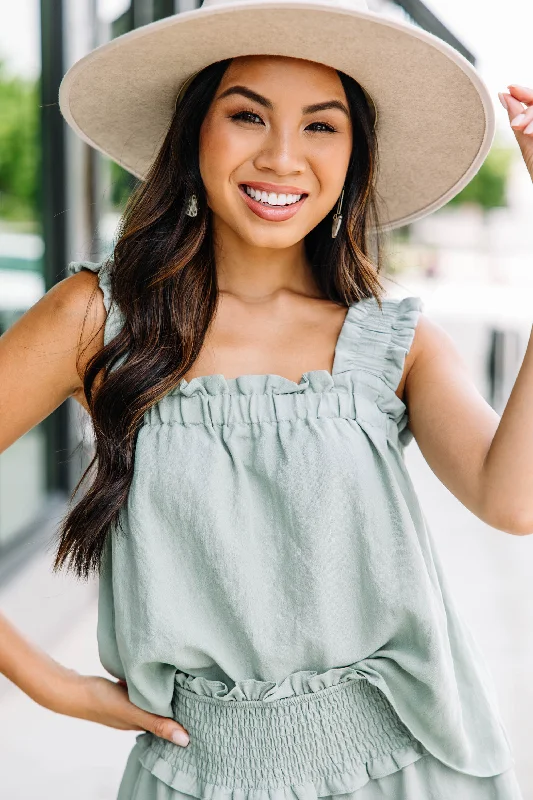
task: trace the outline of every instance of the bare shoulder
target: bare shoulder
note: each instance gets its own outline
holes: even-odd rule
[[[48,293],[48,303],[50,307],[46,312],[52,314],[55,321],[54,326],[61,326],[62,331],[67,334],[69,339],[76,348],[76,354],[79,361],[79,374],[81,379],[86,364],[93,354],[104,347],[104,328],[106,316],[103,294],[99,286],[97,273],[84,269],[64,279],[53,286]]]
[[[402,377],[396,391],[396,395],[403,401],[407,403],[409,392],[415,383],[414,376],[416,372],[419,376],[423,371],[423,366],[436,359],[441,361],[447,359],[449,363],[456,363],[460,358],[453,341],[447,332],[437,323],[430,319],[425,313],[420,312],[417,321],[412,342],[406,355]]]
[[[2,339],[10,347],[15,347],[22,352],[25,346],[30,348],[37,343],[48,355],[59,357],[59,344],[62,356],[68,349],[71,353],[79,345],[86,344],[103,326],[106,316],[103,295],[98,285],[98,275],[84,270],[60,281],[52,287],[7,330]]]
[[[409,352],[411,369],[418,368],[430,358],[452,356],[456,358],[459,354],[454,341],[445,329],[438,323],[427,316],[424,312],[420,312],[414,334],[412,345]]]
[[[84,269],[65,278],[54,285],[47,293],[43,299],[48,298],[48,303],[54,306],[56,311],[63,315],[63,320],[70,319],[74,323],[85,317],[86,312],[92,310],[97,322],[104,322],[106,313],[103,298],[103,294],[99,286],[97,273]]]
[[[430,318],[425,313],[420,312],[411,347],[406,360],[406,367],[404,375],[405,393],[411,404],[415,394],[420,395],[430,382],[445,379],[449,381],[464,380],[471,380],[468,367],[455,342],[447,331],[438,323]]]
[[[46,417],[66,399],[73,396],[87,408],[83,394],[83,376],[88,359],[103,347],[103,332],[106,315],[103,294],[99,288],[97,275],[84,271],[68,277],[56,284],[15,322],[0,338],[0,452]]]
[[[55,363],[65,376],[69,376],[75,394],[82,386],[85,367],[92,355],[103,347],[103,332],[106,315],[103,294],[99,287],[97,274],[87,270],[82,271],[65,278],[50,288],[42,298],[22,316],[6,334],[14,344],[28,353],[33,351],[37,345],[40,352],[47,354],[50,361]]]
[[[54,287],[57,291],[57,302],[65,323],[70,326],[71,334],[75,338],[76,346],[76,370],[79,384],[72,395],[89,413],[88,403],[83,390],[83,379],[88,361],[104,347],[104,329],[107,313],[104,303],[104,297],[99,285],[98,274],[87,269],[83,269],[78,272],[66,278]],[[100,382],[97,378],[96,385]]]

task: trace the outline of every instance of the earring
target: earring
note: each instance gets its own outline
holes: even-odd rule
[[[189,199],[184,213],[190,217],[196,217],[198,213],[198,206],[197,197],[194,193]]]
[[[342,221],[342,216],[341,211],[343,199],[344,191],[343,187],[337,206],[336,212],[333,217],[332,228],[332,238],[336,238]]]

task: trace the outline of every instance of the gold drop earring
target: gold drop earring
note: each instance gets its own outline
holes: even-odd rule
[[[342,221],[342,216],[341,211],[343,199],[344,191],[344,187],[343,189],[338,202],[336,211],[333,217],[332,228],[332,238],[336,238]]]

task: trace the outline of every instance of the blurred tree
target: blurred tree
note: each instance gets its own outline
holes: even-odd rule
[[[493,145],[481,167],[471,180],[462,190],[443,206],[443,210],[452,206],[459,207],[463,205],[477,205],[485,212],[493,208],[507,206],[507,185],[511,164],[516,155],[515,149],[502,141],[500,134],[497,131]],[[399,244],[409,243],[411,236],[411,225],[407,224],[391,232],[392,241]],[[433,213],[439,214],[440,209]]]
[[[503,144],[497,135],[493,145],[481,167],[467,185],[444,206],[459,206],[466,203],[478,205],[485,211],[495,207],[502,207],[507,205],[507,183],[510,166],[514,156],[513,148]]]
[[[122,212],[125,206],[127,200],[133,189],[138,182],[137,178],[114,161],[110,160],[111,189],[110,196],[110,200],[111,204],[115,210]]]
[[[0,219],[12,221],[36,221],[40,218],[39,199],[40,143],[40,132],[39,83],[16,77],[11,77],[6,74],[5,65],[0,59]]]

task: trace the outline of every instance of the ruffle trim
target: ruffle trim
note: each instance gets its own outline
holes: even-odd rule
[[[231,689],[222,681],[207,679],[201,676],[195,676],[178,671],[175,675],[175,685],[201,696],[221,699],[228,702],[235,701],[258,701],[265,702],[299,696],[323,690],[350,680],[358,680],[367,679],[367,675],[355,667],[349,665],[337,668],[331,668],[321,673],[311,670],[301,670],[290,674],[280,682],[260,680],[250,678],[237,681]]]
[[[278,374],[249,374],[230,379],[221,374],[199,376],[188,382],[185,378],[146,414],[145,424],[157,424],[170,421],[206,423],[205,414],[210,424],[221,421],[226,422],[232,411],[236,422],[271,420],[305,416],[346,416],[354,419],[357,413],[350,407],[346,393],[367,394],[377,408],[395,424],[400,444],[405,447],[413,437],[407,425],[408,421],[406,406],[395,394],[403,372],[406,355],[411,346],[419,314],[423,307],[421,297],[410,296],[402,298],[383,298],[381,312],[374,297],[363,298],[349,307],[336,345],[333,371],[313,370],[305,372],[298,383]],[[71,275],[85,269],[97,272],[107,314],[104,333],[104,344],[108,344],[118,333],[123,323],[123,315],[112,299],[110,269],[113,260],[111,256],[101,262],[71,261],[66,270]],[[255,404],[256,399],[274,399],[279,395],[292,395],[296,406],[265,407]],[[175,407],[177,399],[186,403],[186,398],[203,399],[199,412]],[[208,402],[224,401],[220,409],[212,409]],[[234,405],[227,405],[228,395],[237,395]],[[302,406],[305,397],[310,399],[309,405]],[[352,372],[354,380],[346,384]],[[319,402],[313,399],[320,396],[325,399]],[[241,401],[251,402],[250,408]]]
[[[226,378],[221,374],[213,374],[195,377],[188,381],[183,377],[178,388],[179,393],[187,397],[197,394],[209,395],[232,394],[248,395],[253,394],[286,394],[308,392],[326,392],[335,388],[335,379],[327,370],[312,370],[304,373],[299,383],[280,375],[274,374],[251,374],[239,376],[235,378]]]
[[[107,344],[118,334],[123,323],[123,315],[112,298],[109,268],[113,258],[111,257],[100,262],[94,262],[86,260],[70,262],[67,267],[67,274],[72,275],[84,269],[97,273],[98,277],[99,286],[103,294],[104,305],[107,313],[104,332],[104,344]]]
[[[325,370],[313,370],[305,372],[298,383],[277,374],[249,374],[230,379],[219,373],[195,377],[188,381],[184,378],[172,393],[190,397],[194,395],[214,396],[219,395],[284,394],[334,391],[339,383],[338,376],[346,371],[359,370],[369,373],[383,381],[395,393],[403,373],[406,355],[411,346],[420,312],[423,308],[423,300],[416,295],[402,298],[383,298],[381,312],[374,297],[364,298],[349,307],[337,341],[332,374]]]
[[[89,270],[98,274],[98,280],[104,296],[104,304],[108,315],[112,304],[109,278],[108,271],[106,267],[106,262],[78,261],[71,261],[67,267],[67,274],[72,275],[77,273],[84,269]]]
[[[137,735],[136,740],[141,750],[139,760],[143,767],[169,787],[202,800],[313,800],[325,796],[353,792],[361,788],[372,779],[381,778],[396,772],[427,755],[426,749],[418,742],[401,747],[387,755],[381,755],[364,763],[354,772],[328,776],[297,785],[282,785],[274,789],[268,788],[249,788],[229,787],[208,783],[193,772],[175,768],[150,747],[153,736],[147,733]]]
[[[419,316],[425,305],[419,296],[408,296],[401,298],[383,298],[381,311],[374,297],[366,298],[350,306],[347,316],[338,340],[334,369],[334,374],[354,369],[361,369],[381,378],[394,393],[397,389],[403,373],[406,356],[411,346]]]
[[[157,427],[163,424],[201,425],[205,426],[269,423],[324,419],[342,419],[353,420],[369,431],[380,428],[391,441],[397,441],[407,422],[406,405],[380,379],[368,373],[352,370],[333,376],[326,372],[309,373],[300,385],[287,386],[279,376],[251,376],[255,379],[244,385],[245,378],[235,380],[241,385],[237,392],[225,393],[225,378],[212,375],[202,379],[200,385],[194,380],[181,392],[176,387],[145,413],[144,425]]]

